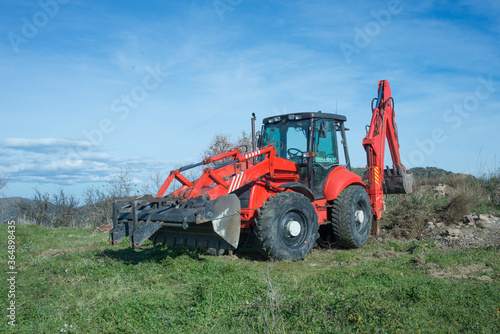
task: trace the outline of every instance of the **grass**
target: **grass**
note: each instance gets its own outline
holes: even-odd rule
[[[497,248],[478,248],[445,252],[434,244],[422,241],[370,243],[358,250],[316,250],[303,262],[269,262],[261,259],[235,256],[214,257],[184,250],[154,247],[150,244],[141,249],[130,249],[125,241],[115,247],[107,244],[107,235],[80,229],[65,228],[51,229],[35,226],[16,226],[16,259],[18,272],[16,290],[16,327],[10,327],[4,317],[0,327],[1,332],[32,333],[313,333],[500,333],[500,267]],[[0,286],[0,308],[7,309],[7,284],[5,280]],[[7,230],[4,224],[0,229],[1,248],[7,249]],[[460,277],[460,268],[470,268],[475,264],[477,270]],[[0,266],[7,268],[5,251],[0,259]],[[440,269],[439,276],[431,274]]]

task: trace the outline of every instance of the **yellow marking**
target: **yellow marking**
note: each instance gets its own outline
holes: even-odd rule
[[[379,187],[380,184],[379,177],[379,168],[377,167],[374,168],[375,175],[375,179],[376,183]]]

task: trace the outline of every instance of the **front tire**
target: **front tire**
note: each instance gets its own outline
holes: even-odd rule
[[[347,186],[333,202],[331,211],[332,227],[334,236],[340,247],[345,248],[358,248],[363,246],[367,241],[369,237],[371,229],[372,216],[370,202],[367,192],[362,186]]]
[[[304,196],[298,193],[290,192],[282,192],[271,197],[264,203],[262,208],[258,210],[258,217],[255,221],[255,227],[254,231],[260,245],[260,249],[266,257],[281,260],[289,260],[296,261],[305,258],[312,250],[315,247],[318,236],[318,215],[310,201]]]

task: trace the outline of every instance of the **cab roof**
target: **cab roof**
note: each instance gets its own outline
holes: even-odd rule
[[[266,124],[279,122],[284,119],[290,120],[311,119],[332,119],[339,122],[346,122],[346,117],[342,115],[328,113],[316,112],[304,112],[302,113],[295,113],[279,115],[268,117],[263,119],[263,124]]]

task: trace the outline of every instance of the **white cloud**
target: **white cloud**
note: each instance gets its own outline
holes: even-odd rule
[[[92,147],[92,143],[87,141],[79,140],[74,140],[58,138],[45,138],[37,139],[15,138],[7,138],[0,141],[0,148],[11,148],[20,150],[33,151],[44,151],[46,150],[51,151],[60,150],[64,148],[88,148]]]
[[[110,180],[122,169],[129,169],[134,180],[146,180],[152,171],[170,169],[172,164],[155,161],[146,158],[124,159],[113,157],[106,153],[99,152],[100,148],[92,146],[89,142],[69,139],[41,138],[42,139],[9,138],[0,141],[0,148],[3,158],[0,162],[0,174],[8,176],[11,183],[49,183],[62,185],[83,184],[94,182],[102,182]],[[85,147],[85,151],[78,153],[77,149]]]

